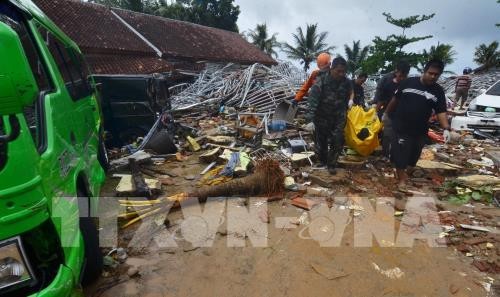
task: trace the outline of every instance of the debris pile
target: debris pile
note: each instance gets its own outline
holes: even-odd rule
[[[472,79],[472,83],[469,92],[469,99],[475,98],[491,86],[500,79],[500,69],[494,69],[489,71],[481,72],[480,73],[471,75]],[[444,88],[448,98],[454,99],[455,95],[455,88],[456,80],[457,76],[451,76],[440,81],[440,83]]]
[[[350,211],[356,221],[364,218],[365,209],[359,201],[359,196],[368,197],[372,203],[379,197],[395,197],[395,215],[398,219],[405,214],[404,206],[408,198],[436,194],[440,201],[439,218],[444,230],[441,239],[458,248],[465,243],[479,270],[498,273],[499,240],[497,233],[499,213],[489,214],[483,208],[497,210],[500,186],[498,166],[500,161],[498,143],[491,139],[478,140],[466,132],[454,134],[450,143],[431,137],[416,168],[412,171],[409,188],[401,189],[396,186],[392,165],[382,159],[380,147],[362,155],[353,148],[345,147],[339,161],[340,167],[333,176],[324,168],[315,168],[313,136],[301,112],[285,99],[293,95],[303,78],[292,67],[284,64],[271,68],[256,64],[244,69],[231,65],[206,70],[197,81],[177,94],[173,101],[174,110],[161,117],[152,131],[141,144],[136,145],[134,153],[112,161],[111,166],[115,177],[122,179],[116,188],[116,196],[129,197],[120,199],[122,228],[127,228],[142,220],[163,214],[187,200],[203,202],[209,197],[265,197],[266,201],[281,200],[284,206],[295,207],[306,214],[323,204]],[[143,143],[167,129],[170,138],[166,143],[176,150],[171,153],[160,152]],[[374,264],[374,270],[390,278],[399,278],[404,274],[399,268],[389,269]],[[260,219],[268,223],[273,219],[271,212],[262,212]],[[302,215],[291,224],[306,224],[306,219]],[[445,207],[457,207],[449,211]]]
[[[172,99],[172,106],[174,110],[185,110],[199,105],[212,104],[217,104],[221,106],[234,107],[242,108],[252,106],[256,112],[268,112],[274,110],[281,101],[287,98],[294,96],[296,91],[306,78],[306,73],[287,63],[282,63],[270,68],[260,64],[254,64],[246,68],[242,68],[234,64],[230,64],[223,66],[214,66],[207,69],[202,72],[194,83],[177,94]]]

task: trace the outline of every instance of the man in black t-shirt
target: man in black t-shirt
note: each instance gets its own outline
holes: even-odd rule
[[[374,100],[377,105],[376,108],[379,113],[380,119],[387,106],[393,97],[395,92],[398,87],[399,83],[403,80],[407,78],[410,69],[410,65],[405,61],[401,61],[397,63],[396,68],[393,72],[387,74],[382,77],[377,84]]]
[[[386,112],[390,115],[394,132],[393,141],[391,147],[391,160],[395,165],[397,177],[399,181],[400,185],[404,185],[408,177],[406,171],[406,167],[414,167],[420,157],[421,152],[424,146],[427,133],[429,128],[428,123],[433,110],[435,112],[439,121],[441,126],[449,133],[450,127],[446,114],[446,100],[444,90],[437,82],[444,69],[444,65],[442,61],[436,60],[431,60],[425,65],[422,77],[413,77],[401,82],[393,98],[387,108]]]
[[[390,119],[387,116],[384,120],[382,116],[387,106],[393,97],[401,81],[407,78],[411,66],[405,61],[401,61],[397,63],[395,71],[385,75],[380,80],[377,85],[376,91],[374,99],[378,115],[384,126],[382,134],[382,148],[384,157],[389,158],[392,139],[392,127]]]
[[[367,78],[367,74],[365,73],[360,73],[357,77],[356,79],[351,80],[351,83],[353,91],[351,94],[350,99],[351,100],[353,105],[358,105],[363,107],[364,109],[365,105],[365,98],[363,84],[366,82]]]

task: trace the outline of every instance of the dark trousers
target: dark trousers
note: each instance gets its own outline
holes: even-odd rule
[[[342,151],[344,143],[344,130],[346,122],[346,113],[331,115],[335,119],[328,121],[315,120],[315,129],[314,135],[315,143],[315,150],[320,162],[325,164],[330,168],[335,168],[339,157]]]
[[[420,157],[422,150],[425,145],[426,135],[421,135],[415,136],[402,133],[396,133],[395,131],[394,135],[391,148],[391,160],[394,165],[396,169],[405,169],[408,167],[415,167]]]
[[[384,119],[383,123],[382,140],[382,147],[383,155],[387,158],[391,157],[390,156],[392,141],[394,133],[393,131],[391,119],[387,116]]]

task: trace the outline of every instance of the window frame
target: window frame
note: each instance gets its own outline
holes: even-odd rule
[[[26,32],[26,34],[37,58],[37,68],[41,67],[44,76],[46,81],[46,86],[42,89],[36,76],[31,62],[27,53],[25,45],[19,31],[15,27],[10,26],[16,33],[23,49],[23,53],[28,62],[31,72],[37,84],[38,93],[33,103],[35,111],[34,113],[36,125],[36,137],[30,130],[29,132],[32,138],[38,153],[41,154],[46,150],[48,145],[47,138],[47,124],[45,116],[45,97],[47,94],[55,92],[55,83],[48,66],[46,58],[37,38],[36,33],[30,21],[32,18],[16,6],[9,2],[5,5],[11,5],[14,12],[18,14],[19,21],[17,22]],[[28,123],[24,110],[22,114],[29,130],[31,126]]]
[[[43,25],[42,23],[35,21],[34,27],[38,32],[43,40],[63,83],[69,95],[73,101],[77,101],[88,98],[93,95],[93,88],[89,81],[89,77],[84,77],[85,75],[90,76],[88,70],[84,61],[83,55],[71,46],[67,46],[62,40]]]

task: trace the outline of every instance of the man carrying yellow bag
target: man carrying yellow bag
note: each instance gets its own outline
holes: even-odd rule
[[[369,156],[379,145],[378,134],[382,128],[382,124],[379,119],[375,108],[372,108],[366,111],[360,106],[352,106],[348,112],[347,117],[347,121],[344,132],[346,144],[362,156]]]

